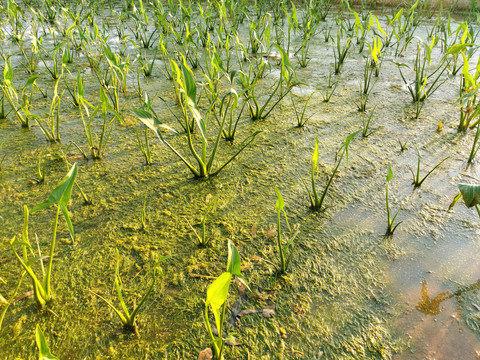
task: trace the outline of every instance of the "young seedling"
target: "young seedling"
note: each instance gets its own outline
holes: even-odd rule
[[[36,327],[36,331],[35,334],[37,349],[38,347],[39,354],[38,356],[39,360],[59,360],[59,358],[51,354],[50,350],[42,331],[39,325],[37,323]]]
[[[274,264],[280,274],[285,274],[289,266],[298,243],[298,239],[299,231],[296,231],[287,241],[286,245],[284,247],[283,244],[281,230],[281,213],[283,212],[288,230],[291,231],[288,221],[287,215],[284,209],[285,204],[281,195],[277,187],[275,185],[275,189],[277,200],[275,205],[275,209],[277,212],[277,242],[279,254],[280,261],[280,265],[278,266]]]
[[[136,316],[145,303],[145,302],[152,292],[156,283],[157,271],[163,276],[163,272],[159,264],[171,256],[162,256],[157,262],[151,271],[153,272],[151,284],[149,285],[145,294],[137,306],[133,301],[133,308],[131,313],[128,309],[122,293],[123,285],[119,273],[120,261],[120,257],[118,249],[116,251],[117,259],[115,271],[115,287],[117,292],[117,296],[121,306],[121,310],[113,305],[110,301],[98,294],[91,292],[102,300],[117,314],[124,326],[125,330],[133,332],[139,337],[138,328],[136,322]]]
[[[435,43],[434,38],[429,46],[420,40],[417,45],[417,51],[413,66],[415,77],[411,82],[408,82],[402,71],[402,67],[410,67],[407,65],[394,62],[397,66],[402,79],[407,87],[412,99],[416,106],[415,118],[418,119],[422,108],[426,99],[432,95],[448,78],[448,76],[441,81],[441,77],[448,68],[448,62],[446,57],[443,57],[431,73],[427,73],[427,67],[431,62],[431,54]]]
[[[201,231],[200,236],[198,233],[192,225],[188,220],[186,217],[185,219],[188,225],[193,232],[200,246],[206,246],[211,238],[207,238],[206,231],[206,220],[207,216],[214,206],[215,202],[215,199],[211,199],[213,200],[210,200],[202,218],[201,223]]]
[[[352,38],[348,38],[345,43],[343,47],[342,48],[341,41],[341,34],[343,33],[341,25],[341,21],[340,19],[340,24],[337,30],[337,38],[335,46],[331,47],[333,48],[334,55],[335,71],[335,75],[339,75],[340,74],[342,69],[348,52],[350,47],[351,39]]]
[[[376,105],[372,110],[369,116],[367,117],[365,113],[363,115],[363,125],[362,136],[365,138],[372,134],[372,132],[369,132],[369,128],[371,120],[374,114],[376,107]]]
[[[398,223],[394,225],[395,220],[400,212],[401,208],[399,208],[392,218],[391,215],[391,211],[389,203],[389,194],[388,190],[389,188],[389,184],[393,177],[393,173],[390,164],[388,167],[386,179],[386,201],[387,219],[388,221],[387,226],[387,230],[386,235],[392,235],[395,230],[401,222],[398,222]]]
[[[113,123],[116,118],[120,119],[119,113],[113,108],[108,99],[105,91],[103,87],[99,87],[99,91],[100,103],[95,107],[91,104],[82,96],[80,97],[81,109],[80,113],[87,141],[90,148],[91,157],[94,159],[101,159],[106,149],[109,138],[113,127]],[[100,112],[102,123],[99,127],[100,128],[99,135],[94,134],[94,119],[99,112]],[[109,113],[114,115],[109,119]],[[90,113],[89,109],[93,109],[92,113]],[[87,120],[85,117],[86,114]]]
[[[348,148],[351,141],[360,131],[360,130],[354,133],[353,133],[347,137],[345,141],[342,145],[337,153],[337,156],[339,154],[336,165],[320,197],[318,195],[316,187],[316,180],[315,180],[319,170],[318,167],[319,156],[318,147],[318,138],[316,137],[314,150],[311,161],[311,183],[312,191],[311,193],[307,185],[302,176],[298,173],[302,182],[304,185],[308,193],[312,210],[321,210],[328,191],[338,170],[344,155],[346,156],[347,167],[348,165]]]
[[[375,82],[372,83],[372,78],[374,70],[370,65],[369,59],[367,57],[366,63],[364,69],[363,81],[360,81],[360,101],[357,105],[359,112],[365,113],[368,99],[373,89]]]
[[[152,163],[152,157],[150,145],[148,137],[148,127],[144,126],[144,136],[145,144],[142,140],[140,136],[140,132],[136,126],[136,129],[137,143],[145,159],[145,162],[147,166],[151,165]]]
[[[147,226],[146,206],[147,202],[147,196],[145,196],[145,198],[142,209],[141,215],[141,219],[142,229],[145,230],[146,230]]]
[[[229,340],[232,336],[223,337],[224,329],[224,324],[227,316],[226,314],[228,293],[232,278],[235,277],[246,286],[246,284],[241,273],[241,260],[240,255],[233,243],[229,239],[228,244],[228,252],[227,271],[221,274],[207,289],[207,297],[205,302],[204,315],[204,321],[214,352],[215,359],[220,360],[224,360],[225,341]],[[209,320],[209,308],[214,316],[216,331],[216,335]]]
[[[260,105],[258,96],[255,92],[258,81],[261,77],[266,65],[263,61],[258,65],[260,67],[254,76],[252,81],[250,81],[253,72],[251,67],[249,74],[247,75],[240,73],[239,74],[244,92],[244,96],[246,99],[252,120],[262,120],[266,118],[280,102],[295,86],[300,85],[297,81],[295,71],[289,60],[288,56],[282,48],[275,44],[275,46],[279,52],[281,57],[281,66],[280,77],[272,87],[273,89],[266,101],[263,105]],[[278,98],[271,106],[270,104],[278,92],[279,94]],[[250,86],[250,90],[246,88]]]
[[[239,114],[234,115],[234,111],[237,109],[239,97],[242,95],[245,90],[239,93],[237,93],[232,87],[227,93],[222,100],[219,109],[218,116],[214,110],[213,113],[219,125],[223,123],[226,126],[222,129],[224,140],[232,142],[234,141],[236,132],[238,124],[244,109],[247,103],[248,102],[244,101],[238,113]]]
[[[334,77],[333,64],[330,68],[328,83],[326,90],[322,92],[323,94],[323,101],[324,103],[328,103],[333,95],[339,83],[341,76],[337,76],[335,80],[332,81],[333,75]]]
[[[66,220],[71,237],[74,238],[74,232],[67,207],[75,180],[77,173],[77,166],[74,164],[67,175],[58,186],[54,189],[49,197],[46,201],[35,207],[30,211],[24,205],[24,226],[22,234],[21,241],[15,236],[10,242],[11,249],[23,269],[31,279],[34,291],[34,296],[37,303],[40,307],[44,307],[53,299],[53,295],[51,287],[51,280],[53,265],[54,250],[55,250],[58,221],[60,211],[62,212]],[[40,254],[36,257],[28,259],[28,251],[33,249],[28,237],[28,228],[29,214],[35,212],[53,204],[56,205],[57,210],[53,225],[53,229],[46,273],[43,264],[44,257]],[[39,260],[42,269],[43,281],[36,275],[32,267]],[[21,246],[23,256],[19,255],[15,246]]]
[[[459,131],[465,131],[470,127],[474,127],[478,122],[478,118],[480,114],[480,106],[478,94],[480,87],[479,76],[480,78],[480,58],[477,64],[475,73],[473,76],[470,74],[469,61],[470,56],[462,51],[461,53],[463,57],[463,69],[460,80],[460,88],[458,101],[460,104],[460,120],[458,128]]]
[[[310,115],[309,117],[305,117],[305,113],[308,105],[312,97],[317,93],[322,92],[318,90],[311,92],[305,103],[301,112],[298,111],[294,100],[292,94],[291,96],[292,100],[292,104],[297,120],[297,127],[299,128],[304,127],[306,123],[314,114]]]
[[[306,24],[302,28],[302,42],[299,48],[295,51],[295,55],[299,62],[300,67],[305,68],[308,64],[310,60],[308,54],[312,37],[315,35],[316,28],[317,24],[313,23],[313,19],[309,19]]]
[[[15,87],[13,83],[13,76],[14,74],[10,58],[6,58],[2,53],[5,63],[3,81],[0,82],[0,86],[3,92],[3,98],[7,97],[6,98],[12,109],[17,119],[23,128],[29,128],[29,117],[22,114],[22,110],[26,104],[19,102],[19,96]],[[3,106],[3,99],[2,101],[2,108]],[[3,115],[5,113],[3,109]]]
[[[415,188],[420,187],[427,177],[435,170],[445,161],[449,158],[449,156],[440,161],[437,165],[432,168],[423,178],[420,178],[420,163],[421,157],[419,152],[417,148],[418,161],[417,162],[417,169],[415,174],[411,168],[410,169],[411,173],[412,171],[413,180],[412,184],[413,184]]]

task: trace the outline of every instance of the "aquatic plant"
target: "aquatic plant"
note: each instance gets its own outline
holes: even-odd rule
[[[292,95],[292,104],[297,120],[297,127],[301,128],[301,127],[305,126],[306,122],[315,114],[310,115],[309,117],[305,117],[306,110],[309,103],[313,96],[317,93],[321,93],[321,91],[320,90],[316,90],[312,92],[311,92],[306,101],[301,112],[298,111],[296,105],[295,106],[296,100],[295,102]]]
[[[351,141],[361,130],[353,133],[348,136],[345,141],[340,148],[337,153],[337,158],[335,167],[320,197],[318,195],[316,187],[316,178],[319,170],[318,167],[319,156],[318,145],[318,137],[316,137],[315,142],[315,146],[311,161],[311,183],[312,193],[309,189],[300,173],[298,173],[302,182],[307,190],[309,197],[311,206],[310,207],[314,210],[318,210],[322,209],[325,198],[328,191],[338,170],[342,160],[345,154],[347,165],[348,167],[348,148]]]
[[[3,95],[1,100],[0,107],[0,120],[2,120],[6,119],[7,115],[5,111],[5,95]]]
[[[148,32],[149,26],[149,19],[145,8],[142,0],[138,0],[138,7],[134,5],[132,10],[129,14],[133,20],[134,24],[134,28],[130,28],[136,39],[141,45],[143,48],[147,48],[151,47],[156,40],[155,36],[158,30],[159,29],[155,27],[150,33]]]
[[[367,117],[365,113],[363,114],[362,135],[365,139],[367,137],[373,132],[369,132],[369,127],[377,105],[375,105],[375,106],[370,113],[371,114]]]
[[[373,89],[375,82],[375,80],[372,84],[372,77],[375,69],[370,66],[370,60],[371,59],[367,58],[364,68],[363,78],[360,82],[360,100],[357,106],[359,111],[364,113],[366,111],[366,107],[368,99]]]
[[[175,74],[175,85],[180,102],[183,118],[179,120],[186,132],[188,150],[199,166],[195,167],[190,160],[182,155],[164,138],[160,131],[162,128],[169,130],[178,135],[176,131],[162,123],[153,109],[148,94],[145,98],[145,103],[143,107],[132,112],[146,125],[155,132],[160,141],[179,157],[196,178],[204,178],[217,175],[222,170],[246,148],[250,144],[251,144],[260,131],[255,132],[243,140],[235,154],[215,170],[213,170],[214,159],[216,157],[225,122],[227,117],[224,117],[217,132],[214,144],[209,156],[207,155],[208,143],[207,137],[208,123],[208,116],[215,103],[211,105],[206,111],[204,116],[202,116],[196,102],[196,85],[194,81],[192,72],[184,60],[180,68],[174,61],[171,61],[172,67]],[[201,148],[199,153],[195,148],[192,129],[195,123],[200,132]],[[228,99],[224,97],[221,102],[224,103]]]
[[[59,360],[59,358],[53,355],[52,354],[50,350],[47,342],[39,325],[37,323],[35,334],[36,344],[39,352],[38,357],[39,360]]]
[[[58,51],[64,46],[65,42],[62,42],[54,47],[51,51],[49,51],[44,47],[40,45],[40,48],[44,51],[47,56],[51,55],[52,63],[51,67],[48,66],[46,61],[44,57],[40,56],[40,59],[43,63],[45,68],[50,75],[52,79],[52,80],[56,80],[60,77],[60,73],[61,61],[59,65],[58,55]]]
[[[3,92],[3,97],[7,99],[16,117],[20,124],[24,128],[29,128],[29,117],[22,115],[24,104],[19,102],[19,96],[13,82],[13,71],[10,58],[6,58],[3,54],[5,63],[3,80],[0,84],[1,88]],[[2,101],[2,108],[3,106],[3,99]],[[23,97],[24,101],[26,99]]]
[[[427,71],[427,64],[431,64],[431,55],[435,42],[433,39],[430,45],[427,44],[420,40],[417,42],[417,49],[413,67],[415,74],[413,81],[407,81],[402,71],[402,67],[411,68],[408,65],[394,62],[397,66],[402,79],[411,95],[413,101],[416,105],[416,111],[415,118],[418,118],[422,108],[426,99],[434,93],[448,78],[441,80],[441,77],[448,68],[448,63],[446,57],[443,57],[435,67],[433,71],[429,73]]]
[[[475,135],[471,150],[469,155],[468,162],[471,163],[480,147],[479,145],[478,147],[478,142],[480,135],[480,123],[477,121],[475,125],[477,129]]]
[[[449,158],[449,156],[445,158],[442,160],[429,171],[424,177],[420,178],[420,162],[421,158],[420,153],[417,148],[417,169],[415,174],[411,168],[410,169],[411,173],[412,171],[413,180],[412,184],[413,184],[415,188],[420,187],[427,177],[435,170],[445,161]]]
[[[157,271],[163,276],[162,268],[158,265],[162,262],[172,256],[162,256],[156,263],[150,271],[152,274],[152,280],[139,304],[137,306],[134,300],[132,312],[129,311],[122,293],[123,285],[119,272],[120,262],[120,257],[118,249],[116,249],[116,256],[117,258],[115,270],[115,287],[117,294],[118,300],[121,306],[121,309],[116,308],[112,303],[102,296],[93,292],[91,292],[102,300],[117,314],[124,326],[125,330],[133,332],[139,337],[138,328],[136,322],[136,317],[148,298],[152,292],[156,283]]]
[[[401,222],[401,221],[394,225],[394,223],[401,209],[400,207],[395,213],[393,217],[391,217],[391,209],[389,203],[389,184],[390,182],[393,178],[393,172],[390,165],[388,167],[386,179],[386,190],[385,194],[387,215],[387,230],[386,235],[391,235],[396,229]]]
[[[19,48],[26,62],[26,68],[29,73],[32,74],[36,72],[39,59],[40,56],[39,45],[41,41],[41,38],[39,38],[36,23],[34,19],[31,22],[31,29],[32,27],[31,37],[30,56],[28,56],[25,50],[23,45],[23,41],[17,41],[21,45]]]
[[[109,45],[105,42],[102,47],[109,66],[109,78],[101,75],[99,71],[94,71],[99,81],[110,101],[114,111],[119,112],[120,110],[120,92],[127,92],[127,75],[130,69],[129,62],[129,56],[125,59],[121,59],[119,55],[113,53]]]
[[[159,38],[158,42],[158,46],[157,48],[159,52],[160,50],[160,55],[162,60],[163,66],[164,69],[162,71],[164,75],[167,80],[173,80],[173,76],[168,55],[167,42],[166,35],[161,35]]]
[[[264,15],[260,17],[258,21],[253,20],[255,19],[250,19],[249,34],[249,42],[248,47],[252,54],[256,54],[262,49],[260,48],[266,46],[262,43],[262,39],[267,39],[269,34],[270,28],[271,16],[269,13],[265,13]]]
[[[145,195],[145,199],[144,200],[141,214],[140,218],[143,230],[146,230],[147,226],[146,206],[147,204],[147,195]]]
[[[226,319],[227,301],[231,281],[234,276],[245,285],[246,284],[241,273],[241,257],[232,241],[228,240],[228,250],[227,271],[221,274],[208,288],[204,311],[204,321],[214,352],[215,359],[220,360],[224,360],[225,341],[231,337],[224,338],[224,324]],[[213,314],[216,330],[216,336],[209,319],[209,308]]]
[[[65,87],[67,91],[70,95],[72,104],[76,107],[79,107],[81,103],[81,98],[84,97],[84,89],[83,82],[80,71],[77,72],[77,77],[76,82],[74,87],[71,87],[68,83],[66,79],[66,76],[61,76],[64,80]]]
[[[288,230],[291,231],[288,221],[287,215],[284,209],[285,205],[282,197],[280,192],[275,185],[275,189],[277,200],[275,205],[275,209],[277,212],[277,243],[279,255],[279,265],[274,264],[280,274],[285,274],[290,264],[298,242],[300,232],[296,231],[286,242],[285,247],[283,244],[281,228],[281,213],[283,213]]]
[[[235,135],[240,118],[247,103],[245,100],[236,115],[234,113],[238,106],[239,99],[242,95],[245,90],[238,93],[232,88],[224,95],[219,107],[218,116],[214,110],[212,111],[218,124],[224,124],[222,131],[224,139],[231,142],[235,139]]]
[[[341,19],[340,24],[337,30],[337,36],[334,47],[332,47],[334,55],[334,62],[335,76],[340,74],[350,47],[351,37],[347,39],[343,47],[342,46],[342,35],[343,33],[341,25]]]
[[[266,118],[280,102],[295,86],[300,85],[297,81],[295,71],[288,58],[288,56],[282,48],[276,44],[274,44],[281,56],[281,70],[279,79],[276,80],[266,101],[260,106],[259,97],[256,93],[256,87],[266,65],[265,61],[251,63],[252,65],[248,74],[241,72],[239,74],[240,81],[244,92],[244,96],[247,103],[250,114],[251,120],[262,120]],[[278,92],[280,93],[277,99],[270,106],[270,104]],[[259,67],[254,72],[254,64],[258,64]]]
[[[100,103],[95,107],[82,96],[80,98],[81,107],[80,108],[80,113],[86,138],[90,149],[90,153],[93,159],[98,159],[102,158],[107,146],[108,141],[113,127],[113,122],[116,118],[120,118],[118,112],[114,110],[108,99],[105,91],[103,87],[99,87],[99,91]],[[100,133],[98,137],[94,133],[94,120],[99,111],[102,119],[100,127]],[[109,113],[114,115],[109,119]],[[93,111],[90,113],[89,108]]]
[[[299,26],[298,18],[297,14],[297,10],[292,0],[291,2],[290,2],[291,6],[291,9],[287,9],[287,8],[284,4],[282,7],[284,14],[288,21],[287,34],[286,40],[287,44],[287,45],[283,47],[286,48],[286,53],[288,54],[290,53],[290,49],[292,32],[294,33],[298,30]]]
[[[363,51],[366,40],[366,38],[370,31],[373,24],[373,19],[371,18],[375,15],[370,15],[370,20],[368,12],[364,16],[365,18],[362,24],[360,16],[356,11],[352,10],[350,6],[348,6],[349,11],[353,14],[355,18],[354,27],[355,32],[355,36],[357,40],[357,44],[359,45],[359,53],[362,53]]]
[[[207,216],[212,210],[215,204],[215,199],[211,199],[208,203],[207,207],[203,215],[201,222],[201,231],[200,236],[198,233],[186,217],[185,219],[188,225],[193,232],[200,246],[206,246],[210,240],[211,239],[207,238],[206,231],[206,220]]]
[[[405,19],[403,22],[404,16],[404,8],[401,8],[396,14],[396,15],[391,18],[387,15],[386,16],[388,22],[391,29],[391,34],[387,36],[386,46],[391,45],[390,40],[395,37],[396,40],[395,45],[396,47],[395,52],[395,56],[401,56],[402,54],[407,48],[409,44],[414,38],[413,34],[415,29],[411,24],[410,18],[407,11],[405,13]]]
[[[306,2],[306,3],[311,10],[310,10],[316,17],[318,22],[319,21],[326,21],[326,19],[329,13],[331,8],[333,5],[333,1],[331,0],[317,0],[315,1]]]
[[[58,85],[61,77],[57,79],[54,88],[54,95],[51,102],[50,106],[50,110],[47,115],[47,119],[46,124],[42,124],[42,120],[39,116],[35,116],[29,112],[28,107],[30,106],[25,106],[23,109],[27,116],[34,119],[44,135],[47,141],[51,143],[55,143],[60,142],[60,134],[59,130],[60,118],[60,110],[61,100],[65,91],[64,89],[59,95],[58,89]]]
[[[139,148],[143,155],[144,156],[146,165],[151,165],[152,163],[152,155],[149,141],[148,136],[148,127],[145,126],[144,131],[144,138],[145,144],[142,140],[140,136],[140,133],[137,126],[136,129],[136,133],[137,141]]]
[[[312,37],[315,35],[316,25],[312,23],[313,19],[311,19],[300,29],[302,30],[301,39],[302,42],[298,49],[294,53],[298,60],[300,67],[304,68],[308,66],[309,61],[308,54]]]
[[[140,69],[143,73],[145,77],[150,77],[152,74],[157,54],[157,51],[155,51],[154,56],[153,54],[151,62],[148,62],[148,59],[143,55],[141,51],[137,54],[137,62],[141,65]]]
[[[375,77],[378,77],[380,72],[381,66],[381,59],[382,59],[381,55],[382,42],[379,36],[373,37],[372,42],[372,44],[368,43],[371,59],[370,64],[374,69]]]
[[[334,76],[334,66],[335,65],[331,64],[329,73],[328,82],[326,89],[324,91],[320,91],[323,95],[323,101],[324,103],[328,103],[333,95],[338,85],[341,78],[341,76],[336,76],[334,80],[332,80]]]
[[[53,267],[54,250],[55,250],[58,221],[60,210],[64,216],[69,230],[70,237],[74,238],[74,231],[67,208],[77,173],[77,166],[75,163],[66,176],[52,192],[46,201],[36,206],[30,211],[24,205],[24,225],[21,240],[14,236],[10,242],[11,250],[23,269],[31,279],[33,287],[35,300],[39,306],[43,307],[49,303],[53,298],[53,293],[51,287],[51,279]],[[29,214],[50,206],[51,205],[56,205],[56,213],[54,221],[46,272],[43,265],[43,257],[40,252],[37,257],[29,258],[28,252],[33,250],[28,234],[28,230]],[[31,266],[40,261],[43,279],[41,281],[35,273]],[[23,252],[21,257],[15,248],[19,245]]]
[[[463,70],[461,75],[459,97],[457,101],[460,103],[460,119],[458,127],[458,131],[465,131],[470,127],[476,126],[479,121],[478,119],[480,115],[480,98],[477,97],[480,86],[479,78],[480,76],[480,58],[477,64],[474,75],[470,75],[469,62],[469,55],[461,51],[461,54],[464,60],[463,65]]]

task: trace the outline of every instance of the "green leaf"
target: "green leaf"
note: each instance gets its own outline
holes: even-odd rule
[[[46,207],[52,204],[57,204],[65,206],[67,205],[70,198],[72,189],[74,184],[77,173],[77,166],[78,165],[74,164],[68,173],[56,188],[52,192],[48,199],[44,202],[38,205],[31,210],[30,213],[37,211]]]
[[[192,71],[188,65],[186,64],[185,59],[184,60],[181,65],[183,73],[186,89],[185,89],[187,97],[191,99],[195,105],[196,108],[196,85],[194,80]]]
[[[35,263],[38,261],[41,261],[45,259],[48,259],[48,257],[44,256],[36,256],[38,257],[34,257],[28,260],[25,265],[28,267],[30,267]]]
[[[278,211],[284,211],[284,208],[285,204],[281,195],[278,189],[275,184],[275,191],[277,196],[277,200],[275,205],[275,209]]]
[[[33,84],[37,79],[41,77],[40,75],[33,75],[35,76],[31,76],[27,81],[23,88],[24,89],[29,86]]]
[[[103,47],[104,52],[106,57],[108,61],[111,65],[117,65],[116,57],[115,56],[111,50],[110,46],[107,44],[106,43]]]
[[[4,74],[4,78],[5,82],[12,82],[13,80],[13,70],[11,64],[10,57],[5,63]]]
[[[360,130],[353,133],[348,136],[347,137],[343,146],[345,147],[346,160],[346,164],[348,168],[348,162],[349,156],[348,149],[349,145],[352,140],[360,131]]]
[[[80,72],[80,70],[77,75],[78,96],[83,97],[84,95],[84,90],[82,78]]]
[[[207,294],[206,305],[210,305],[213,311],[217,311],[225,302],[227,298],[232,275],[230,272],[224,272],[211,284],[207,290]]]
[[[388,167],[386,180],[387,182],[391,181],[392,177],[393,179],[393,174],[390,164]]]
[[[472,207],[476,205],[480,204],[480,186],[478,185],[458,184],[458,187],[461,193],[463,199],[467,207]]]
[[[56,52],[66,44],[66,41],[65,41],[63,42],[62,42],[58,44],[49,52],[54,53]]]
[[[462,197],[462,194],[460,193],[456,195],[454,199],[449,206],[448,210],[451,210]]]
[[[239,253],[235,246],[231,240],[229,240],[228,243],[228,256],[227,267],[227,271],[236,276],[241,276],[241,258]]]
[[[71,196],[71,192],[76,179],[77,171],[77,166],[78,165],[74,164],[68,173],[61,182],[52,192],[47,200],[33,208],[30,213],[34,212],[49,206],[52,204],[58,204],[67,222],[71,236],[74,237],[74,232],[72,224],[70,218],[68,214],[67,206]]]
[[[451,46],[446,53],[446,55],[450,55],[454,54],[456,55],[461,52],[465,49],[470,46],[473,46],[473,44],[455,44]]]
[[[317,169],[318,171],[319,150],[318,152],[318,138],[316,135],[315,144],[315,148],[312,157],[312,173],[314,173]]]
[[[49,349],[48,345],[42,332],[39,325],[37,323],[36,330],[36,342],[39,352],[39,360],[59,360],[56,356],[52,355]]]

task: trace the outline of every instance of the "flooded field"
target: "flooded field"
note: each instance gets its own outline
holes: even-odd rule
[[[349,7],[349,3],[265,1],[50,2],[21,4],[11,0],[0,3],[1,90],[0,119],[0,352],[5,359],[35,359],[43,343],[44,358],[77,359],[465,359],[480,358],[480,271],[479,212],[465,206],[457,184],[479,184],[477,131],[480,112],[477,99],[478,28],[475,11],[458,13],[451,9],[432,9],[427,2],[411,2],[395,8],[369,5]]]

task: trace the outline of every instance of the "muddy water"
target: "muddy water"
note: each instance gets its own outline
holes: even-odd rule
[[[251,315],[243,317],[232,329],[242,345],[227,348],[228,358],[243,359],[372,359],[475,359],[480,348],[480,295],[477,287],[480,274],[477,214],[459,203],[451,212],[446,211],[461,182],[475,182],[480,174],[477,162],[468,168],[466,162],[474,133],[459,134],[456,129],[459,115],[456,104],[459,76],[449,79],[426,102],[419,120],[412,119],[414,107],[393,60],[411,64],[416,46],[414,41],[401,59],[385,51],[381,72],[366,108],[375,109],[369,138],[356,137],[350,147],[348,168],[344,161],[328,195],[325,211],[314,213],[308,207],[308,195],[296,171],[308,180],[315,137],[319,139],[320,167],[318,186],[323,186],[335,165],[335,153],[347,135],[361,129],[364,118],[357,110],[358,90],[365,60],[354,40],[337,89],[329,103],[323,103],[321,93],[314,96],[306,112],[311,118],[303,129],[297,129],[291,100],[302,105],[312,90],[324,90],[328,81],[328,70],[333,59],[332,42],[325,43],[321,32],[311,42],[309,67],[297,69],[298,81],[305,83],[284,99],[266,120],[254,122],[243,116],[235,145],[254,131],[263,130],[252,145],[216,177],[203,181],[195,180],[179,160],[152,136],[153,166],[145,166],[135,138],[136,120],[129,111],[142,103],[134,92],[135,75],[129,77],[129,92],[122,96],[124,124],[115,122],[103,160],[84,159],[71,142],[88,151],[79,114],[64,97],[60,145],[47,145],[38,127],[22,131],[11,115],[0,124],[1,137],[7,140],[0,149],[0,155],[7,154],[0,173],[0,235],[4,242],[21,232],[23,206],[41,203],[67,170],[60,157],[79,164],[79,183],[94,204],[85,206],[78,191],[74,192],[70,209],[78,238],[70,242],[65,224],[61,224],[54,272],[55,300],[50,311],[38,312],[30,296],[17,302],[6,315],[0,346],[9,359],[34,354],[34,325],[40,323],[50,342],[52,351],[63,359],[153,358],[193,359],[208,343],[202,316],[206,287],[226,268],[226,240],[233,240],[242,255],[242,268],[251,289],[244,308],[275,308],[274,318]],[[139,300],[150,279],[143,278],[157,258],[166,253],[175,256],[163,265],[165,276],[139,317],[140,340],[122,331],[119,320],[94,293],[116,300],[113,288],[116,248],[122,256],[121,273],[128,298]],[[301,226],[301,240],[287,276],[278,276],[270,262],[277,262],[275,239],[274,185],[278,185],[285,201],[290,224]],[[20,272],[8,248],[1,248],[0,293],[7,298],[15,288]],[[389,189],[392,209],[402,208],[397,220],[402,222],[392,237],[386,237],[385,176],[389,164],[395,173]],[[171,83],[165,80],[159,60],[151,78],[141,79],[144,90],[171,100]],[[52,209],[31,216],[31,234],[38,234],[39,246],[47,252]],[[198,228],[209,199],[215,199],[217,205],[207,219],[208,248],[199,248],[185,218]],[[421,155],[421,174],[425,174],[446,156],[450,157],[417,189],[413,188],[410,169],[417,166],[417,148]],[[96,102],[99,84],[87,68],[83,76],[89,99]],[[263,80],[261,86],[266,95],[278,75],[276,61],[272,61],[273,69]],[[169,126],[178,127],[160,100],[155,98],[155,108]],[[38,161],[45,156],[46,184],[35,184]],[[235,151],[232,145],[222,142],[218,164]],[[415,34],[424,39],[433,22],[427,18]],[[15,83],[21,84],[27,79],[20,66],[16,66]],[[139,218],[146,198],[147,229],[143,229]],[[73,68],[86,68],[87,60],[78,53]],[[184,139],[166,134],[175,146],[182,146]],[[41,86],[54,86],[46,75],[38,81]],[[229,303],[232,308],[238,296],[233,286]],[[438,48],[433,53],[433,65],[442,57]],[[18,294],[25,294],[31,288],[25,281]],[[333,26],[332,18],[319,28]],[[401,152],[399,142],[407,143],[407,149]],[[443,131],[437,131],[439,121],[443,122]],[[45,100],[38,96],[38,109]]]

